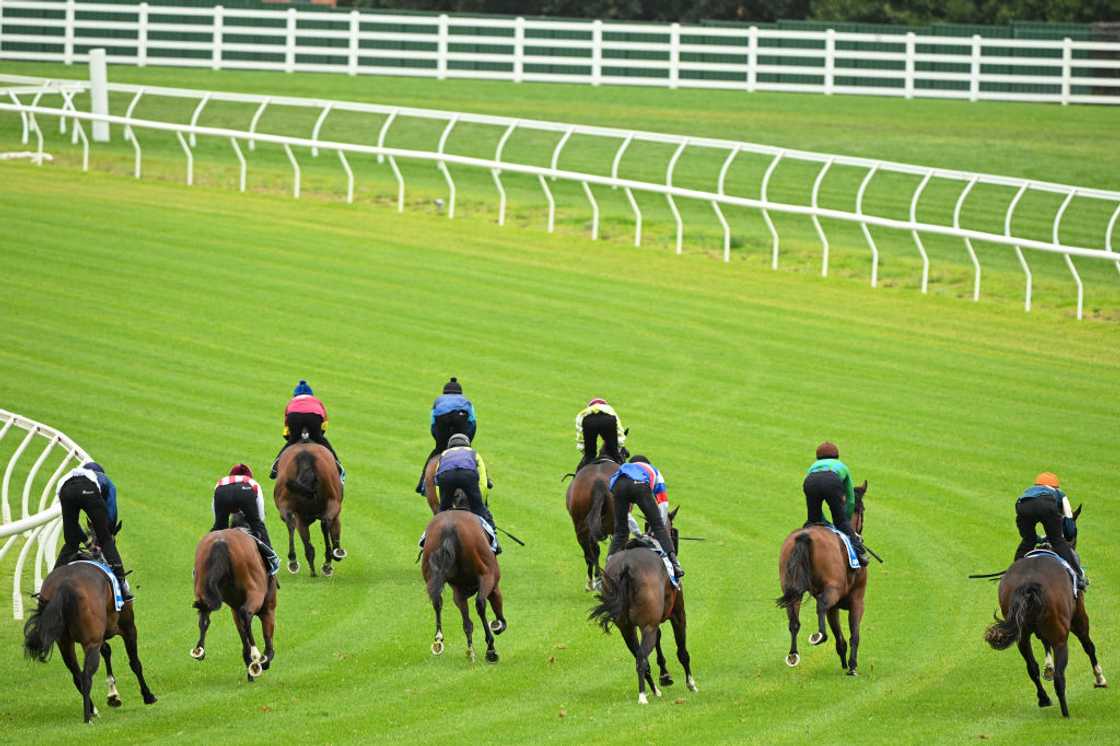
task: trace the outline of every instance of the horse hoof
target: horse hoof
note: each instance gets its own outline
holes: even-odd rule
[[[333,549],[332,554],[335,560],[341,561],[347,557],[347,553],[342,547],[337,547]]]
[[[432,643],[431,647],[431,651],[434,656],[442,655],[444,651],[444,644],[441,640],[437,640]]]
[[[466,656],[471,663],[473,663],[476,661],[476,657],[475,652],[473,648],[468,648],[466,652]]]
[[[847,675],[853,677],[858,676],[858,671],[857,673],[856,669],[852,668],[853,669],[848,669],[846,673]]]
[[[698,687],[694,679],[690,675],[687,679],[687,686],[690,691],[694,692],[698,692]]]
[[[786,665],[790,667],[795,667],[799,664],[800,660],[800,656],[795,653],[786,656],[785,661]]]
[[[143,696],[144,704],[149,705],[156,703],[158,700],[154,694],[149,693]]]
[[[96,706],[94,706],[92,712],[92,717],[96,718],[101,716],[100,715],[99,711]]]
[[[506,629],[507,625],[505,620],[495,619],[489,622],[489,629],[495,634],[502,634]]]
[[[204,660],[205,656],[205,650],[202,646],[198,646],[191,650],[190,654],[192,658],[199,661]]]
[[[670,674],[664,673],[659,676],[659,683],[663,686],[673,686],[674,682]]]
[[[1048,698],[1038,700],[1038,705],[1040,708],[1044,708],[1052,706],[1052,701]]]
[[[1102,681],[1094,683],[1094,688],[1107,688],[1108,684],[1107,683],[1107,681]]]
[[[252,678],[259,678],[263,673],[263,669],[261,664],[259,661],[253,660],[249,665],[247,669],[248,675]]]
[[[114,708],[118,708],[122,706],[122,701],[119,696],[115,695],[107,697],[107,705]]]
[[[818,632],[814,632],[809,636],[808,640],[810,644],[816,646],[821,644],[827,640],[826,636],[822,633]]]
[[[289,573],[294,574],[298,574],[300,570],[300,566],[298,562],[294,561],[290,561],[287,566]]]
[[[328,564],[324,564],[321,569],[323,576],[327,577],[331,577],[333,574],[333,566]]]
[[[486,650],[485,658],[488,663],[497,663],[499,659],[498,653],[494,650]]]
[[[638,694],[638,703],[641,705],[648,705],[648,696],[643,692]]]
[[[1053,681],[1054,677],[1054,670],[1053,666],[1046,666],[1043,672],[1043,678],[1048,681]]]
[[[653,686],[652,689],[653,693],[655,697],[659,698],[663,696],[662,691],[657,686]]]

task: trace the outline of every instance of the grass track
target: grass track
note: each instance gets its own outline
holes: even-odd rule
[[[106,464],[121,488],[123,556],[137,574],[142,655],[160,704],[143,709],[130,674],[121,675],[125,709],[106,713],[86,738],[207,742],[233,734],[245,742],[428,741],[428,734],[472,733],[480,742],[614,742],[622,732],[649,742],[801,743],[856,732],[863,743],[991,741],[1016,744],[1054,728],[1078,744],[1110,742],[1120,710],[1111,690],[1094,691],[1084,654],[1070,654],[1071,722],[1036,707],[1018,656],[989,650],[979,638],[995,604],[995,588],[964,581],[966,573],[1003,566],[1015,545],[1012,498],[1042,467],[1056,469],[1085,509],[1082,552],[1095,585],[1088,601],[1105,672],[1115,674],[1117,553],[1107,542],[1120,526],[1112,508],[1120,326],[1023,315],[1012,303],[969,303],[894,289],[870,292],[858,281],[721,265],[702,255],[670,256],[580,238],[498,229],[480,215],[458,221],[230,191],[6,163],[0,187],[6,291],[0,298],[0,368],[4,406],[62,428]],[[204,665],[186,656],[196,634],[189,571],[194,543],[208,524],[211,481],[237,459],[263,470],[277,448],[279,408],[297,377],[307,376],[331,409],[333,437],[351,472],[342,537],[351,554],[331,582],[282,578],[276,665],[257,685],[244,684],[231,622],[217,618]],[[686,547],[691,649],[701,693],[636,708],[631,664],[617,633],[606,638],[583,621],[589,600],[557,477],[575,463],[570,422],[582,399],[602,394],[619,405],[638,447],[665,469],[683,532],[710,540]],[[499,639],[500,665],[470,667],[462,657],[462,633],[449,623],[449,653],[430,657],[431,613],[412,559],[425,511],[411,489],[427,446],[426,407],[448,373],[459,374],[480,412],[480,447],[494,470],[493,508],[499,522],[531,543],[502,555],[510,630]],[[785,617],[775,608],[777,546],[804,514],[798,484],[814,443],[834,437],[859,478],[871,480],[866,537],[890,564],[873,568],[858,680],[841,676],[832,649],[809,649],[799,670],[785,668]],[[78,728],[79,704],[60,661],[36,667],[20,660],[17,624],[0,622],[0,675],[11,684],[0,704],[0,729],[56,743]]]

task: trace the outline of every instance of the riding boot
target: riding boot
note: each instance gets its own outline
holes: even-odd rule
[[[132,601],[134,597],[127,581],[123,567],[111,567],[113,573],[117,580],[121,590],[122,598],[125,603]]]
[[[425,493],[424,478],[427,468],[427,464],[426,461],[422,470],[416,486],[415,491],[417,494],[424,495]]]
[[[674,575],[678,580],[686,574],[680,565],[675,552],[669,552],[669,559],[674,571]]]
[[[861,567],[865,567],[869,565],[870,558],[863,544],[861,536],[853,532],[850,536],[854,550]]]
[[[336,458],[336,465],[339,473],[340,479],[340,483],[345,486],[346,478],[346,472],[340,461]]]
[[[273,463],[269,474],[269,478],[273,480],[277,479],[278,473],[278,466],[279,456],[277,456]]]

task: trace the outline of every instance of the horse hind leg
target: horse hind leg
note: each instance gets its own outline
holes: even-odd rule
[[[107,685],[107,705],[114,708],[120,707],[122,703],[116,684],[116,678],[112,669],[111,657],[112,653],[111,648],[108,642],[103,642],[100,651],[105,663],[107,677],[106,681]]]
[[[788,626],[791,641],[790,648],[785,660],[787,666],[794,667],[798,665],[800,661],[798,649],[797,638],[801,625],[799,619],[800,601],[796,601],[787,608]]]
[[[82,692],[82,670],[78,662],[73,642],[65,639],[59,639],[58,646],[64,662],[71,674],[73,682],[80,695]]]
[[[848,663],[848,675],[857,676],[857,659],[861,636],[861,623],[864,610],[864,601],[862,595],[851,600],[848,617],[850,637],[850,653]]]
[[[287,513],[282,517],[287,528],[289,540],[289,545],[287,557],[288,561],[287,570],[292,574],[299,574],[300,566],[296,556],[294,540],[295,526],[295,518],[291,513]]]
[[[1097,658],[1095,645],[1089,634],[1089,621],[1083,607],[1076,612],[1072,621],[1071,630],[1079,641],[1090,662],[1094,676],[1094,688],[1107,688],[1107,682]]]
[[[476,659],[475,652],[473,646],[473,635],[474,625],[470,615],[467,597],[458,588],[454,588],[453,596],[454,602],[459,610],[462,618],[462,624],[467,644],[467,648],[466,655],[469,661],[473,663]]]
[[[246,666],[247,674],[247,680],[251,683],[263,673],[262,656],[253,639],[252,629],[251,625],[253,614],[245,605],[232,611],[237,628],[242,640],[243,650],[243,660]]]
[[[1031,646],[1029,633],[1024,632],[1020,637],[1018,644],[1018,648],[1026,664],[1028,675],[1036,687],[1037,701],[1040,708],[1052,706],[1052,702],[1042,685],[1040,675],[1040,669]]]
[[[1068,662],[1068,645],[1065,641],[1054,646],[1055,671],[1054,674],[1054,686],[1059,702],[1062,715],[1066,718],[1070,717],[1066,697],[1065,672]]]
[[[91,698],[92,681],[100,662],[100,644],[96,643],[84,644],[85,655],[81,678],[83,702],[84,721],[88,723],[95,717],[99,717],[99,713]]]
[[[348,555],[345,549],[341,547],[340,543],[341,527],[341,517],[339,513],[331,521],[330,532],[332,549],[331,554],[334,560],[339,561],[345,559]]]
[[[690,660],[690,655],[687,649],[686,640],[687,623],[683,605],[679,603],[670,617],[670,622],[677,650],[677,657],[686,675],[686,684],[689,691],[698,692],[698,687],[691,671]]]
[[[118,623],[120,635],[124,642],[130,668],[137,679],[142,697],[142,701],[147,705],[157,702],[157,698],[150,689],[144,677],[142,664],[138,654],[138,634],[134,617],[130,609],[126,609],[119,618]]]
[[[311,576],[318,577],[314,565],[315,551],[310,539],[309,525],[302,518],[297,516],[296,519],[296,528],[299,533],[301,541],[303,545]]]
[[[438,656],[442,654],[445,648],[442,630],[442,607],[443,603],[442,594],[432,597],[432,603],[435,616],[436,629],[431,649],[432,655]]]
[[[820,645],[826,642],[828,638],[825,625],[827,616],[829,611],[836,603],[838,594],[833,589],[825,589],[817,599],[818,631],[811,634],[808,639],[810,644],[816,646]]]
[[[657,627],[643,626],[641,630],[641,637],[636,656],[636,671],[638,679],[638,704],[648,704],[648,698],[644,689],[647,682],[655,696],[660,697],[661,692],[652,679],[651,670],[648,658],[656,644],[658,631]]]
[[[659,683],[663,686],[670,686],[674,683],[666,665],[666,659],[663,652],[661,643],[662,639],[661,629],[658,627],[657,637],[655,647],[657,663],[659,668]]]
[[[333,557],[331,536],[330,531],[330,521],[321,517],[320,522],[324,543],[324,553],[325,561],[321,568],[322,574],[326,577],[331,577],[334,573],[332,562]]]
[[[508,624],[504,614],[502,594],[498,584],[495,584],[489,596],[489,604],[496,618],[489,623],[490,630],[496,635],[500,635],[508,628]]]
[[[190,654],[193,659],[200,661],[205,660],[205,639],[210,623],[210,619],[211,611],[206,607],[199,609],[199,617],[198,621],[199,631],[199,638],[196,646],[192,649]]]
[[[848,647],[843,635],[839,615],[839,610],[836,606],[828,610],[827,618],[829,626],[835,639],[835,647],[841,663],[841,668],[846,670],[848,666],[847,651]]]
[[[495,647],[495,637],[486,617],[486,611],[487,603],[494,588],[494,580],[492,575],[484,575],[480,582],[480,587],[475,601],[476,611],[483,625],[487,647],[485,658],[488,663],[498,663],[499,657]]]

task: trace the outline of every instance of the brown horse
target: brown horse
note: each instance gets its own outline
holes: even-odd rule
[[[190,653],[193,658],[200,661],[205,658],[205,640],[212,612],[218,610],[224,602],[229,606],[243,646],[243,658],[247,669],[248,681],[252,682],[269,668],[275,656],[273,641],[278,586],[275,577],[268,574],[255,540],[245,531],[234,528],[210,532],[198,542],[194,566],[195,598],[194,606],[199,612],[200,639]],[[263,655],[256,646],[252,631],[253,616],[260,617],[265,646]]]
[[[638,680],[638,700],[640,704],[649,704],[644,685],[648,682],[655,696],[661,697],[661,691],[653,681],[648,659],[650,653],[656,646],[661,684],[670,686],[673,682],[666,667],[661,645],[661,624],[668,620],[674,633],[678,659],[684,669],[688,689],[695,692],[698,688],[691,672],[690,657],[686,647],[686,618],[683,586],[678,589],[673,586],[661,558],[652,550],[641,545],[611,554],[606,564],[599,596],[600,603],[590,611],[589,619],[596,621],[607,633],[612,623],[618,628],[635,660]],[[678,509],[669,514],[668,527],[674,543],[678,544],[678,535],[672,524]]]
[[[503,633],[508,626],[504,616],[502,595],[499,587],[500,569],[487,537],[475,515],[466,510],[448,510],[436,515],[428,524],[423,552],[422,573],[436,616],[436,632],[431,648],[433,656],[444,652],[441,614],[442,610],[442,592],[445,584],[452,585],[454,602],[460,611],[467,643],[467,656],[473,662],[475,658],[472,635],[473,627],[467,603],[472,595],[476,596],[475,607],[485,632],[487,647],[485,657],[488,662],[497,662],[499,658],[494,646],[494,635]],[[488,623],[485,615],[488,601],[496,618]]]
[[[294,531],[299,531],[312,577],[316,577],[314,562],[315,552],[310,540],[309,527],[316,520],[320,520],[325,546],[325,562],[321,568],[325,577],[333,574],[332,560],[342,560],[348,555],[340,544],[341,522],[340,516],[343,494],[335,459],[326,447],[312,442],[306,437],[299,442],[285,449],[278,462],[278,475],[274,490],[274,500],[281,518],[287,526],[289,537],[288,571],[294,575],[300,571],[294,548]]]
[[[611,536],[613,529],[613,500],[609,490],[609,478],[619,469],[619,464],[608,458],[601,452],[599,458],[580,469],[568,487],[566,495],[566,504],[587,568],[587,583],[584,590],[591,591],[601,588],[602,568],[599,561],[601,554],[600,541]],[[623,448],[624,457],[628,455]]]
[[[790,533],[782,545],[779,562],[780,581],[783,595],[777,599],[777,605],[787,610],[791,647],[785,661],[792,668],[800,663],[796,636],[800,628],[799,612],[804,592],[808,591],[817,602],[818,631],[809,636],[810,645],[821,645],[828,640],[825,624],[826,617],[836,639],[835,646],[843,668],[851,676],[857,675],[857,658],[867,579],[867,568],[852,569],[849,565],[847,552],[840,537],[824,525],[811,525]],[[867,485],[866,481],[856,489],[856,507],[850,522],[855,532],[861,533],[863,528],[864,508],[863,498]],[[840,624],[839,612],[847,609],[851,640],[850,659]]]
[[[111,582],[103,571],[84,561],[56,568],[46,579],[38,596],[38,606],[26,622],[24,630],[24,650],[28,657],[43,662],[47,661],[56,642],[83,701],[83,718],[86,723],[99,714],[91,699],[92,680],[103,656],[106,664],[109,707],[120,707],[121,702],[111,664],[111,650],[107,640],[117,635],[122,636],[131,668],[138,680],[144,704],[156,703],[157,699],[147,685],[137,650],[137,633],[132,602],[126,603],[118,613],[115,608],[113,588]],[[74,647],[75,642],[84,649],[83,665],[79,666]]]
[[[433,516],[439,512],[439,501],[435,477],[437,467],[439,460],[439,453],[431,457],[426,464],[423,477],[424,495]]]
[[[1031,644],[1032,633],[1042,641],[1046,654],[1045,678],[1053,681],[1063,717],[1069,717],[1065,686],[1065,671],[1068,661],[1068,637],[1071,631],[1077,637],[1091,664],[1096,688],[1106,687],[1107,683],[1097,659],[1095,645],[1089,635],[1089,621],[1085,607],[1083,591],[1074,597],[1072,580],[1062,564],[1051,556],[1023,557],[1015,562],[1003,576],[999,586],[999,601],[1004,620],[998,620],[986,630],[985,639],[994,649],[1003,650],[1015,643],[1026,663],[1028,674],[1035,685],[1039,708],[1053,705],[1040,681],[1039,668]],[[1075,522],[1081,511],[1080,505],[1074,514]]]

